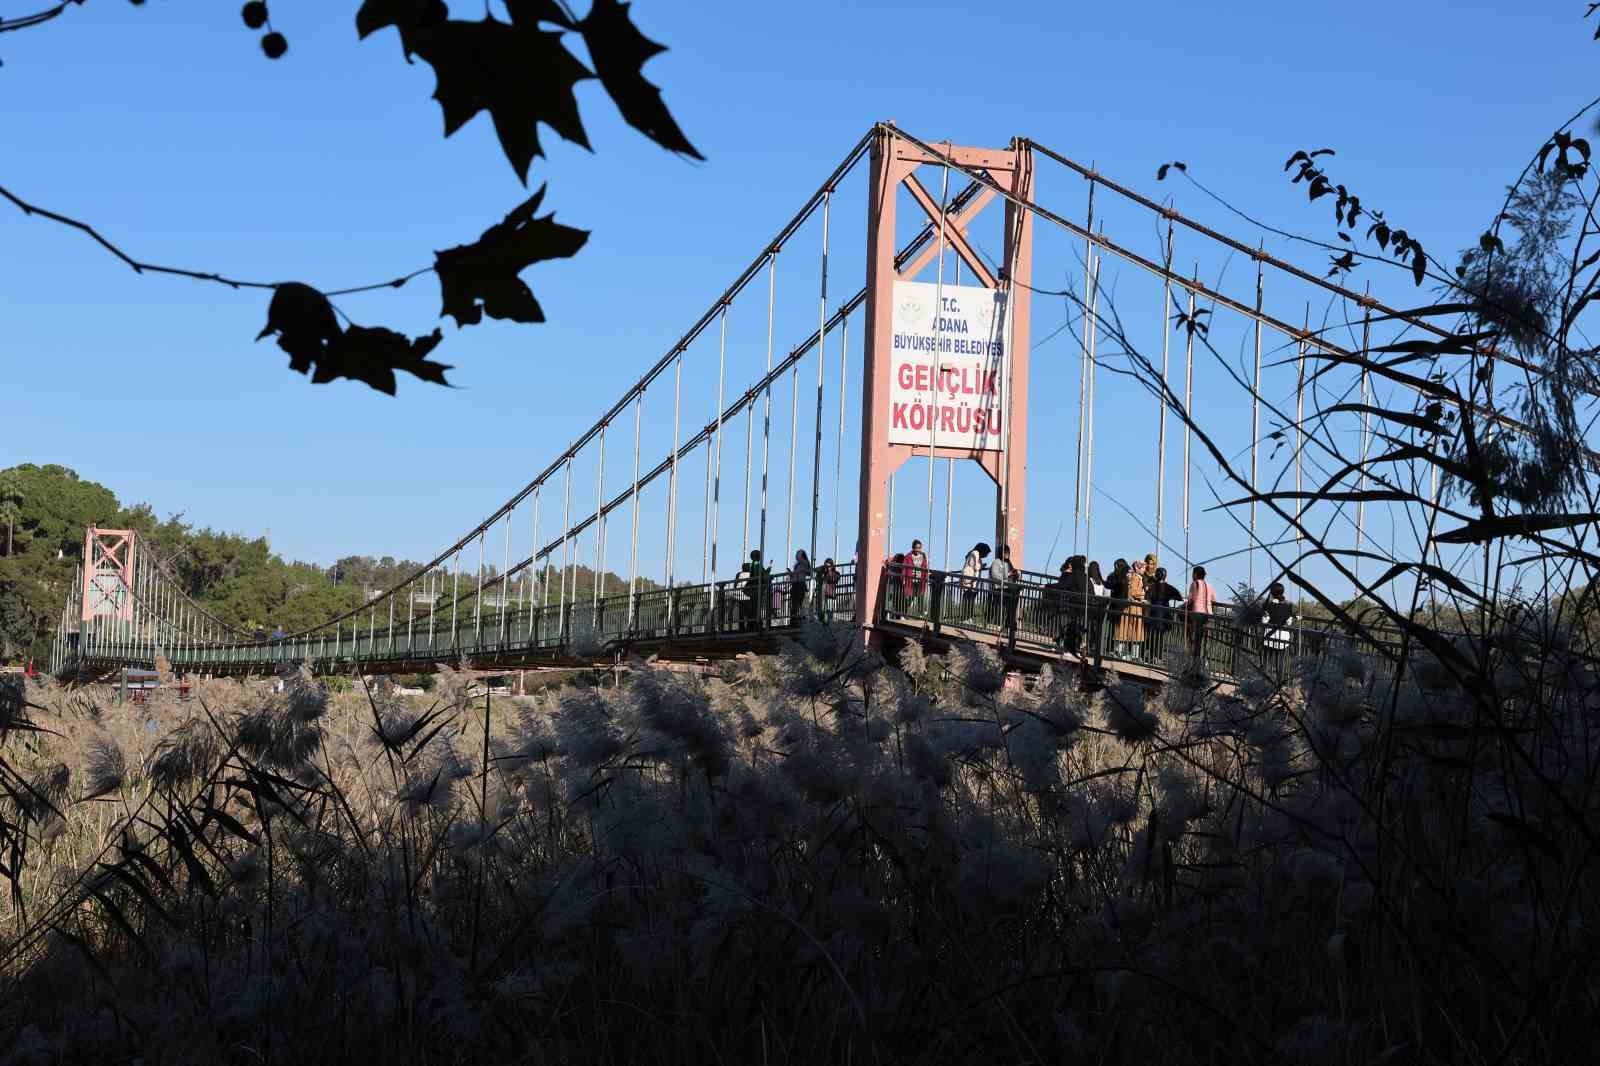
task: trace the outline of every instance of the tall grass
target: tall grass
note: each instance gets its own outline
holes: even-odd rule
[[[1423,656],[1401,670],[1354,655],[1264,669],[1229,694],[1192,679],[1155,692],[1120,681],[1091,697],[1049,670],[1019,685],[984,648],[962,645],[941,659],[909,647],[888,664],[846,628],[816,626],[781,653],[706,679],[634,662],[617,684],[576,684],[533,699],[466,705],[464,674],[447,673],[429,709],[369,691],[334,696],[305,676],[279,696],[222,681],[203,684],[193,704],[114,709],[47,685],[5,691],[5,977],[0,1042],[12,1062],[1109,1062],[1524,1062],[1560,1060],[1595,1037],[1597,685],[1591,648],[1559,645],[1535,662],[1508,638],[1473,651],[1481,677]]]

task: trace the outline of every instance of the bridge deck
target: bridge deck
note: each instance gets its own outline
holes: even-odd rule
[[[550,606],[430,615],[378,628],[375,616],[367,627],[251,642],[159,644],[134,631],[85,629],[78,634],[60,674],[74,678],[102,676],[126,667],[149,668],[160,654],[180,674],[242,675],[275,673],[308,664],[316,674],[429,672],[441,665],[465,664],[475,669],[574,668],[611,664],[620,655],[656,656],[668,661],[711,661],[776,650],[781,638],[796,636],[810,618],[853,618],[856,606],[852,568],[846,566],[836,587],[819,597],[813,586],[798,604],[784,574],[775,576],[770,594],[747,600],[733,581],[687,586]],[[1010,665],[1031,670],[1046,662],[1109,665],[1130,678],[1157,682],[1193,659],[1197,634],[1200,663],[1212,677],[1236,677],[1256,663],[1320,650],[1351,639],[1325,623],[1303,623],[1270,634],[1259,624],[1242,621],[1238,609],[1215,617],[1196,634],[1187,615],[1161,606],[1097,599],[1088,604],[1064,604],[1042,575],[1029,573],[1007,588],[934,571],[915,586],[901,575],[889,574],[882,600],[870,614],[880,636],[943,646],[966,639],[997,647]]]

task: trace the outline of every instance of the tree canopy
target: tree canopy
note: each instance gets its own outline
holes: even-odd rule
[[[420,569],[424,563],[390,556],[349,555],[328,566],[286,559],[272,552],[266,538],[194,526],[181,513],[161,519],[147,503],[122,505],[113,491],[61,465],[24,464],[0,471],[0,508],[9,501],[16,514],[12,553],[0,557],[0,662],[45,657],[83,550],[84,532],[89,525],[135,530],[142,550],[153,553],[189,597],[226,625],[241,630],[282,627],[287,632],[303,631],[351,610]],[[579,566],[566,595],[580,602],[593,594],[594,571]],[[507,599],[533,595],[533,581],[523,578]],[[604,586],[612,593],[627,588],[625,578],[607,573]],[[441,581],[439,604],[448,602],[448,587]]]

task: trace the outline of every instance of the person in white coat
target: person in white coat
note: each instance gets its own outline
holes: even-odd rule
[[[981,581],[988,565],[987,560],[992,550],[986,542],[978,542],[966,555],[961,572],[962,600],[962,614],[964,619],[971,619],[975,613],[975,606]]]
[[[991,587],[991,615],[999,624],[1010,646],[1014,647],[1016,638],[1017,613],[1021,589],[1018,583],[1019,574],[1011,559],[1010,547],[1003,544],[998,546],[995,561],[990,565],[989,572]]]

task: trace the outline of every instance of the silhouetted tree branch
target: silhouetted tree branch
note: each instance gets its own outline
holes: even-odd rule
[[[407,62],[417,55],[434,68],[447,137],[483,111],[488,111],[507,159],[525,184],[533,158],[544,154],[537,130],[541,122],[568,140],[589,148],[573,87],[580,81],[597,78],[629,124],[670,152],[703,159],[669,112],[658,89],[641,75],[643,64],[666,48],[641,34],[622,0],[595,0],[584,19],[556,0],[502,0],[509,21],[497,18],[487,4],[481,21],[452,20],[444,0],[364,0],[355,19],[360,38],[391,26],[398,31]],[[449,367],[425,358],[442,340],[441,330],[415,340],[386,328],[357,326],[329,298],[401,286],[424,273],[437,273],[442,288],[441,316],[451,316],[459,328],[478,323],[486,316],[526,323],[544,322],[544,310],[518,274],[533,263],[575,255],[589,234],[535,214],[545,192],[543,187],[473,241],[435,254],[435,263],[383,281],[324,291],[300,281],[247,280],[212,271],[155,264],[129,254],[89,223],[34,204],[0,186],[0,195],[26,214],[79,230],[136,272],[172,275],[243,289],[272,290],[267,323],[257,339],[273,334],[290,359],[290,368],[321,384],[346,376],[393,395],[397,369],[442,385]],[[268,59],[282,58],[288,41],[272,27],[266,2],[251,0],[240,12],[248,29],[266,29],[261,44]],[[66,0],[54,7],[0,23],[0,33],[50,22],[79,0]],[[595,68],[592,72],[562,43],[567,34],[581,35]]]

